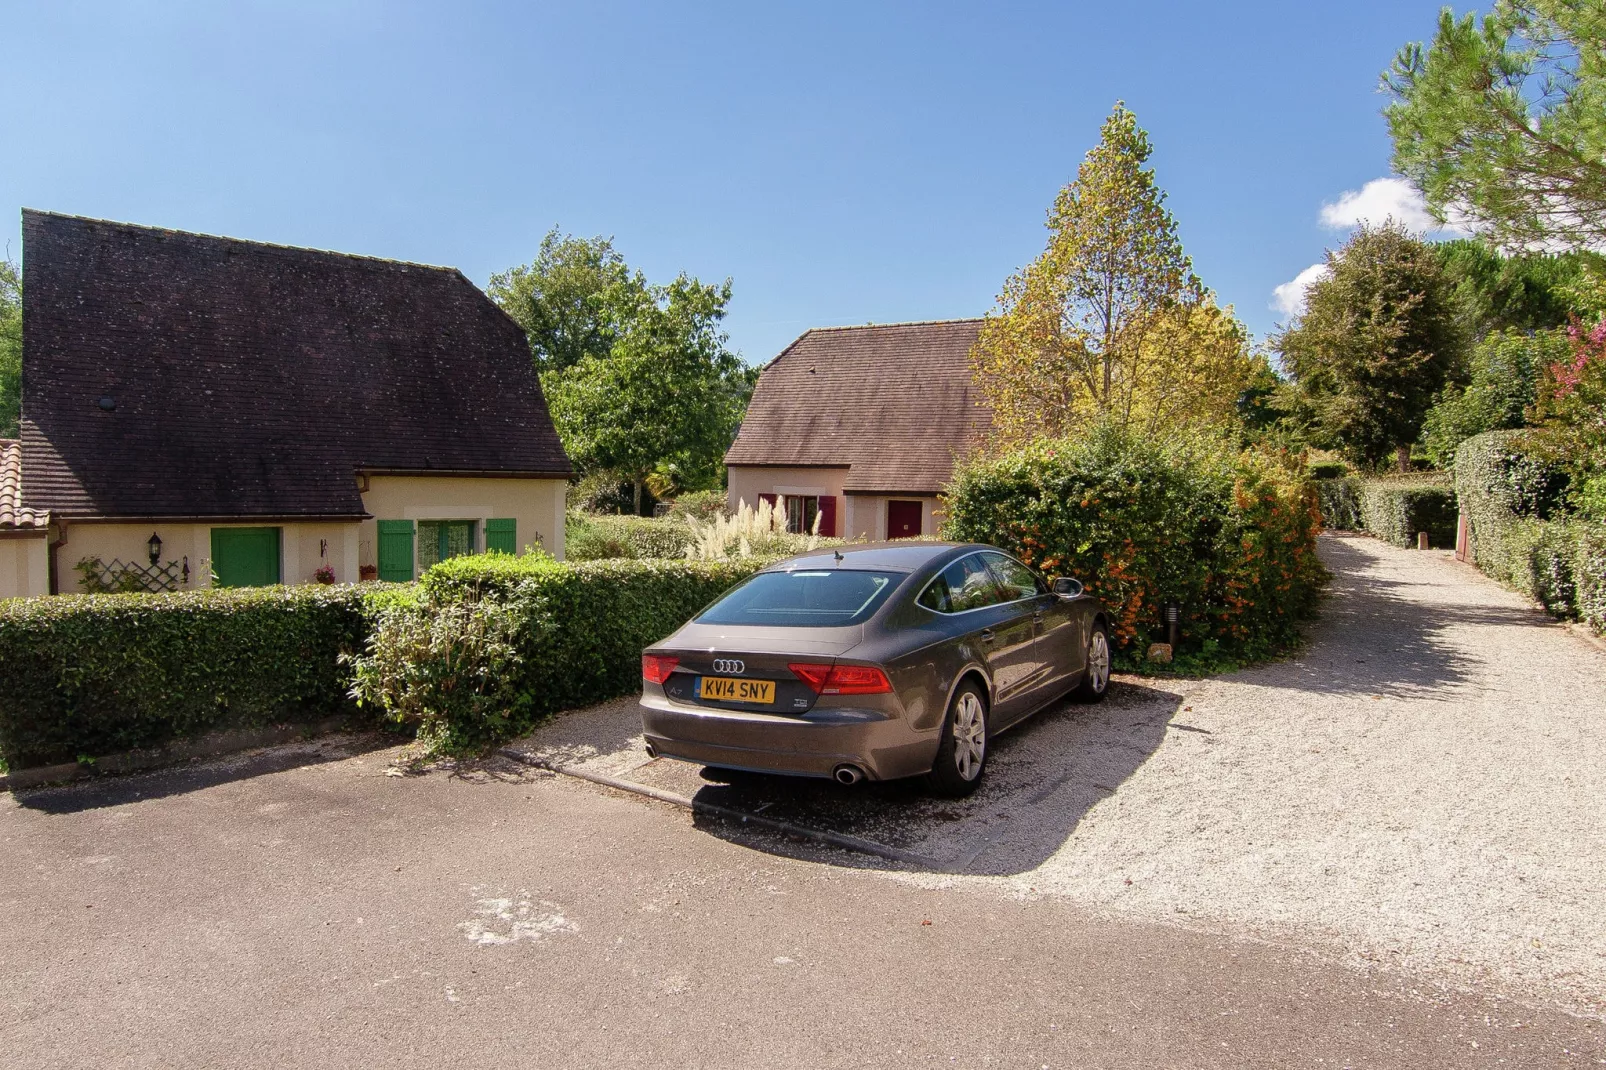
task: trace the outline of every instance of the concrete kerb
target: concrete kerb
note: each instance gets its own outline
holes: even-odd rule
[[[96,776],[141,772],[192,760],[216,758],[237,752],[284,744],[314,736],[330,734],[350,727],[349,717],[340,717],[299,725],[281,725],[262,728],[225,730],[208,734],[192,740],[179,740],[161,747],[140,749],[96,757],[92,763],[78,762],[20,769],[0,776],[0,792],[22,790],[47,785],[71,782]]]
[[[814,829],[689,798],[645,785],[576,768],[549,763],[509,748],[502,748],[498,752],[501,756],[528,766],[667,803],[694,813],[766,829],[859,853],[934,870],[947,869],[947,864],[929,856],[902,850],[850,835]]]

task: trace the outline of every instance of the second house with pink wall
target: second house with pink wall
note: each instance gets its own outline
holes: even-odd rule
[[[768,501],[785,511],[792,531],[812,531],[817,518],[821,535],[878,540],[934,535],[941,518],[941,494],[957,461],[974,449],[988,432],[992,419],[972,381],[969,357],[982,323],[981,319],[810,329],[763,369],[738,437],[726,455],[730,506]]]

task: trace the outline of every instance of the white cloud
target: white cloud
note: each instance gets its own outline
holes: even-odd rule
[[[1290,319],[1304,313],[1306,300],[1306,291],[1309,286],[1328,275],[1329,269],[1325,263],[1317,263],[1303,270],[1293,280],[1274,287],[1272,308],[1277,310]]]
[[[1346,230],[1363,224],[1378,226],[1389,218],[1418,234],[1443,232],[1465,234],[1470,232],[1456,220],[1442,225],[1429,213],[1423,197],[1405,178],[1385,177],[1369,181],[1359,190],[1346,191],[1335,202],[1322,205],[1320,216],[1321,223],[1332,230]]]

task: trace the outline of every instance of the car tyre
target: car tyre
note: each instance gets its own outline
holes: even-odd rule
[[[933,794],[951,798],[963,797],[975,791],[985,774],[989,748],[988,706],[985,694],[975,682],[966,682],[955,692],[946,715],[935,761],[926,778],[927,787]]]
[[[1081,681],[1072,693],[1077,702],[1095,703],[1103,700],[1108,691],[1111,667],[1111,652],[1106,625],[1099,621],[1091,629],[1086,653],[1085,668]]]

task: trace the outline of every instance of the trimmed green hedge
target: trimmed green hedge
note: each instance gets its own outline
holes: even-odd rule
[[[340,655],[362,647],[372,615],[382,606],[406,600],[406,589],[311,585],[159,594],[68,595],[0,601],[0,758],[15,769],[159,744],[212,730],[320,720],[349,710],[350,669],[340,663]]]
[[[1361,479],[1351,475],[1342,475],[1334,477],[1314,479],[1319,510],[1325,527],[1332,530],[1349,531],[1358,531],[1364,528],[1361,513]]]
[[[1523,432],[1497,430],[1462,441],[1456,453],[1456,487],[1469,520],[1474,563],[1490,576],[1535,599],[1560,618],[1581,620],[1598,633],[1606,634],[1606,524],[1563,513],[1560,508],[1566,480],[1554,466],[1523,451]]]
[[[601,515],[571,512],[566,521],[565,558],[572,562],[611,559],[681,559],[694,540],[694,533],[682,514],[651,518],[628,516]]]
[[[544,714],[631,693],[640,686],[640,650],[670,634],[730,587],[769,562],[756,558],[725,562],[618,560],[570,564],[487,555],[454,559],[435,566],[421,580],[421,603],[383,613],[363,655],[356,659],[356,694],[362,706],[381,711],[389,720],[418,726],[420,738],[437,750],[460,754],[524,732]]]
[[[1458,506],[1454,487],[1449,482],[1412,477],[1404,479],[1379,479],[1362,482],[1359,493],[1361,527],[1386,542],[1402,548],[1415,548],[1419,532],[1428,532],[1431,547],[1443,549],[1454,547],[1458,522]]]
[[[961,468],[948,490],[948,517],[942,533],[948,538],[989,543],[1011,550],[1044,573],[1077,576],[1109,608],[1118,663],[1136,666],[1150,642],[1165,639],[1162,604],[1173,600],[1182,606],[1183,667],[1271,656],[1298,642],[1297,623],[1312,613],[1327,575],[1316,556],[1315,542],[1320,526],[1314,486],[1291,460],[1205,442],[1159,444],[1103,427],[1080,439],[1039,444]]]

